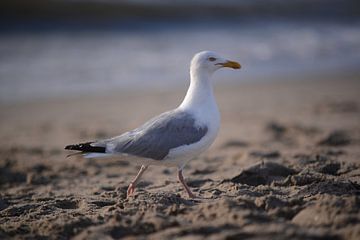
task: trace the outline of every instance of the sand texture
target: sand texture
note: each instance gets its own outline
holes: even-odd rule
[[[126,200],[126,188],[139,169],[138,165],[113,159],[90,160],[79,157],[65,158],[68,153],[62,149],[67,144],[113,136],[135,127],[156,114],[177,106],[184,94],[185,89],[170,91],[112,93],[105,96],[80,96],[64,99],[42,100],[24,103],[2,104],[0,108],[0,239],[136,239],[354,239],[360,238],[360,81],[348,79],[283,82],[216,86],[216,94],[222,116],[222,124],[218,139],[206,153],[189,162],[184,171],[188,184],[200,198],[194,200],[188,199],[176,177],[176,169],[150,166],[133,196]]]

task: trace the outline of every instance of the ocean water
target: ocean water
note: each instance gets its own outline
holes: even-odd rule
[[[162,21],[157,23],[142,22],[132,25],[114,24],[109,28],[66,29],[49,30],[7,31],[0,32],[0,102],[23,101],[39,98],[55,97],[86,93],[97,93],[115,89],[126,90],[157,88],[170,88],[187,85],[189,80],[189,62],[194,54],[203,50],[213,50],[226,57],[240,62],[243,67],[240,71],[221,71],[216,74],[218,79],[222,79],[226,82],[263,81],[271,80],[285,76],[290,81],[302,74],[346,72],[360,72],[360,21],[333,22],[329,21],[243,21],[239,19],[230,21],[205,21],[197,24],[177,22],[167,23]]]

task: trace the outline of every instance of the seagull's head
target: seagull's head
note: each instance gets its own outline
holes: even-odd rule
[[[190,70],[192,74],[200,74],[204,73],[210,75],[220,68],[224,68],[224,67],[228,68],[239,69],[241,68],[241,65],[237,62],[228,60],[213,52],[209,51],[203,51],[198,53],[192,58]]]

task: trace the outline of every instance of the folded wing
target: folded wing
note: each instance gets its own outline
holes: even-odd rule
[[[134,130],[114,138],[97,142],[90,143],[94,148],[94,150],[100,150],[105,147],[105,154],[126,154],[144,158],[148,158],[156,160],[162,160],[168,155],[170,150],[185,145],[189,145],[199,141],[204,137],[208,130],[207,126],[198,126],[192,114],[178,110],[174,110],[172,111],[166,112],[152,119],[140,127]]]

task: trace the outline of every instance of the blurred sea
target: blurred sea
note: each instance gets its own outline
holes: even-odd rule
[[[31,12],[27,15],[16,15],[10,11],[24,6],[8,5],[8,14],[3,15],[0,27],[0,102],[15,101],[87,93],[93,93],[116,89],[128,89],[169,88],[188,85],[189,62],[194,53],[204,50],[213,50],[230,59],[239,61],[243,67],[242,71],[222,71],[218,73],[218,79],[226,79],[225,82],[270,81],[280,78],[291,81],[307,75],[324,74],[328,76],[339,73],[353,73],[360,76],[360,19],[355,12],[350,17],[345,13],[336,11],[336,4],[333,10],[317,15],[316,11],[309,15],[291,14],[297,9],[284,10],[279,16],[277,11],[263,13],[254,7],[259,1],[240,1],[240,5],[235,1],[225,1],[220,15],[215,13],[214,4],[197,18],[192,17],[204,1],[196,1],[196,6],[192,8],[190,2],[181,3],[179,12],[160,1],[154,2],[150,10],[164,14],[154,16],[148,15],[146,1],[134,1],[139,5],[132,6],[133,16],[130,12],[125,16],[112,15],[109,17],[73,18],[79,12],[73,11],[69,18],[59,14],[52,17],[44,14],[48,9],[41,12]],[[253,6],[255,10],[245,12],[244,7]],[[177,12],[177,16],[172,17],[166,15]],[[306,5],[309,1],[296,1]],[[80,1],[57,1],[71,3]],[[194,13],[185,12],[191,8]],[[241,11],[247,14],[240,15]]]

